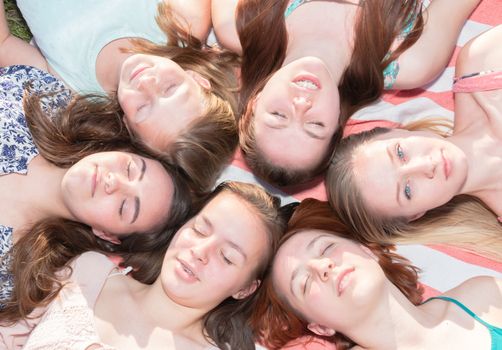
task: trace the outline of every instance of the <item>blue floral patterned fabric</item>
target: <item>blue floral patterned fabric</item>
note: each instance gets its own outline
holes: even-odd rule
[[[50,112],[65,105],[70,97],[70,93],[59,80],[47,73],[32,67],[19,65],[0,68],[0,176],[12,173],[26,174],[29,162],[39,153],[33,142],[32,136],[27,126],[23,109],[23,97],[25,89],[29,86],[32,93],[54,93],[49,97],[44,97],[41,102],[42,109],[50,116]],[[12,289],[12,277],[9,272],[9,259],[7,254],[12,246],[12,236],[13,228],[0,224],[0,303],[9,297]]]

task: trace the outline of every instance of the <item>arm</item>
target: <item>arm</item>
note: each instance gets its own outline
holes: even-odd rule
[[[239,0],[212,0],[211,5],[211,12],[214,32],[218,41],[223,47],[240,54],[243,53],[237,31],[236,22],[236,10]]]
[[[424,26],[422,34],[417,42],[399,56],[398,61],[400,66],[400,70],[394,85],[395,89],[409,89],[421,86],[429,82],[435,78],[443,71],[447,64],[455,47],[458,36],[468,17],[481,0],[459,0],[455,1],[445,0],[433,0],[429,6],[424,12]]]
[[[38,49],[24,41],[14,36],[10,32],[6,19],[3,1],[0,1],[0,66],[6,66],[16,64],[20,64],[33,66],[43,70],[48,71],[48,67],[47,62]]]
[[[188,22],[190,28],[191,34],[199,39],[203,42],[205,42],[211,28],[211,5],[210,0],[165,0],[174,11],[178,15]]]

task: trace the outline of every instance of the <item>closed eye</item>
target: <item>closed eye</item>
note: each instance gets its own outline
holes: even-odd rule
[[[319,122],[313,121],[308,123],[311,125],[322,127],[325,127],[325,124],[321,122]]]
[[[227,265],[234,265],[234,264],[231,260],[227,258],[223,252],[222,250],[221,253],[220,253],[224,261]]]
[[[322,256],[324,256],[328,251],[330,249],[335,246],[335,243],[331,243],[329,244],[322,250],[321,255]]]
[[[303,287],[302,291],[304,296],[306,295],[307,291],[307,287],[310,281],[311,275],[309,274],[305,276],[307,277],[305,278]]]
[[[271,113],[273,115],[279,118],[286,118],[286,115],[282,113],[275,111]]]
[[[127,176],[128,180],[131,180],[130,173],[130,171],[132,160],[130,160],[127,165]]]

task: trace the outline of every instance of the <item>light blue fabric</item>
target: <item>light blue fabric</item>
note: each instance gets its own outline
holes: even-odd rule
[[[306,0],[293,0],[288,6],[285,11],[284,16],[286,18],[295,10],[304,3],[308,1]]]
[[[23,66],[0,67],[0,176],[13,173],[26,174],[29,162],[39,154],[25,120],[22,101],[25,88],[29,85],[31,91],[35,93],[59,92],[49,98],[43,98],[41,107],[45,111],[55,110],[66,104],[70,97],[70,93],[60,81],[47,73],[32,67]],[[5,257],[12,246],[12,236],[13,228],[0,224],[0,306],[10,296],[13,285],[12,277],[9,271],[10,260]]]
[[[37,45],[54,71],[73,89],[78,92],[104,92],[96,79],[96,60],[99,53],[105,45],[117,39],[130,37],[146,39],[155,43],[161,44],[166,42],[166,36],[160,29],[155,20],[159,0],[18,0],[17,3],[33,34]]]
[[[484,325],[488,330],[490,334],[491,340],[491,350],[502,350],[502,328],[497,327],[492,325],[478,317],[477,315],[463,304],[457,300],[449,297],[442,296],[435,297],[429,298],[426,302],[431,300],[438,299],[451,302],[455,304],[472,317],[477,321]]]

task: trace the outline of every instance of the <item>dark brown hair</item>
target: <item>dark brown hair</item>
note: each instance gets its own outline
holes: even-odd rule
[[[46,218],[26,228],[6,259],[11,262],[11,271],[14,278],[14,288],[11,300],[6,303],[0,314],[1,324],[10,324],[22,318],[26,318],[35,307],[46,305],[55,298],[63,285],[57,278],[57,272],[73,258],[89,250],[122,255],[125,264],[136,266],[138,257],[162,246],[167,247],[173,233],[186,219],[190,211],[191,196],[187,187],[169,163],[160,161],[173,180],[174,190],[170,208],[166,208],[167,215],[159,224],[148,232],[133,233],[120,239],[121,243],[116,245],[95,236],[90,227],[84,224],[61,218]],[[124,129],[115,131],[103,126],[119,116],[110,112],[107,118],[97,119],[95,124],[72,119],[73,114],[68,114],[66,109],[60,117],[49,119],[40,108],[40,97],[32,94],[24,102],[26,120],[40,155],[58,167],[67,168],[85,156],[99,152],[116,150],[132,152],[148,158],[149,152],[140,144],[132,144]],[[133,271],[133,276],[139,280],[145,280],[145,269]],[[88,112],[88,118],[93,117],[92,108]],[[108,100],[97,100],[101,103],[108,103]],[[91,105],[99,108],[99,103]],[[69,110],[73,110],[72,101]],[[51,98],[45,95],[44,99]]]
[[[299,337],[307,335],[315,336],[307,329],[307,324],[274,289],[270,273],[264,281],[256,302],[251,321],[252,326],[256,334],[268,349],[279,349],[289,342]],[[327,202],[323,202],[313,199],[305,199],[296,209],[289,223],[286,233],[279,242],[279,247],[292,237],[306,230],[318,230],[330,233],[340,237],[353,240],[352,234],[331,209]],[[366,245],[377,257],[379,263],[388,279],[415,305],[419,304],[422,300],[422,290],[418,283],[418,269],[410,264],[408,260],[393,252],[394,245],[371,243]],[[324,337],[324,339],[335,343],[339,350],[348,349],[356,344],[342,334],[338,333],[331,337]]]
[[[339,88],[341,106],[340,127],[334,136],[328,153],[314,169],[283,169],[266,160],[257,147],[252,126],[253,112],[250,106],[258,93],[262,90],[270,76],[281,67],[286,55],[287,43],[287,33],[284,16],[288,0],[250,0],[239,2],[237,9],[237,27],[243,51],[241,74],[242,85],[239,102],[241,118],[239,129],[240,142],[246,162],[257,175],[274,184],[281,185],[293,185],[297,183],[306,182],[326,169],[329,157],[341,135],[348,119],[354,112],[377,99],[383,92],[383,71],[387,65],[418,40],[423,28],[423,20],[421,12],[421,1],[417,0],[398,1],[390,0],[363,1],[355,25],[355,41],[350,63],[343,73]],[[410,21],[416,18],[413,28],[396,49],[387,56],[393,43]]]

